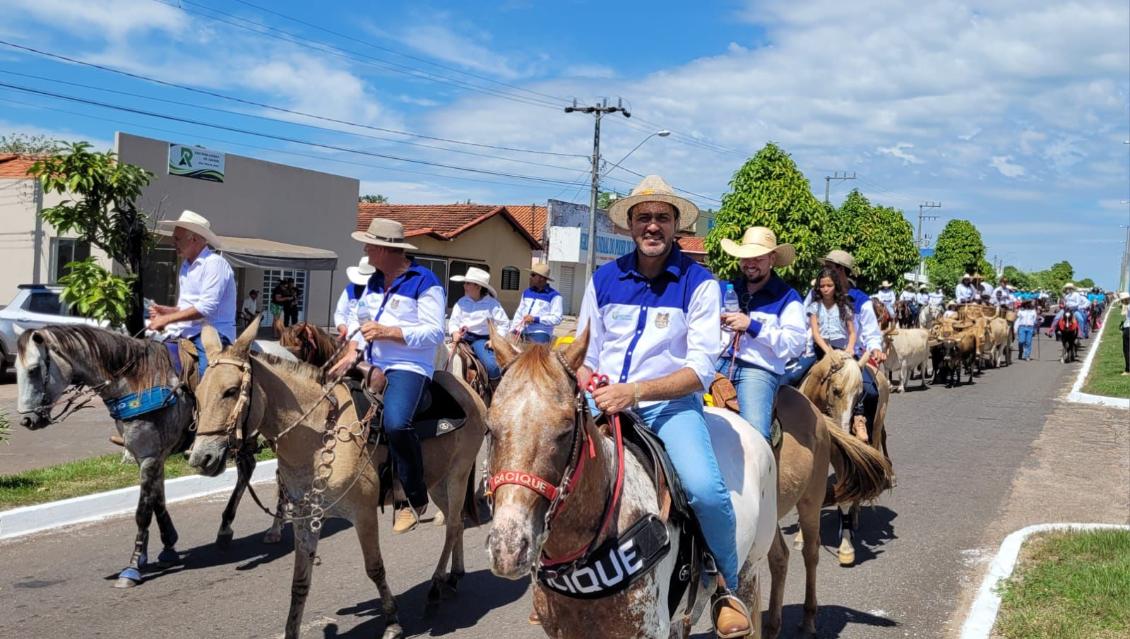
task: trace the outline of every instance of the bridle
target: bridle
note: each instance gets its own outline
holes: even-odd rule
[[[215,430],[205,431],[197,429],[197,436],[208,436],[225,435],[229,450],[240,451],[249,441],[253,445],[258,436],[258,432],[248,432],[248,421],[250,414],[252,385],[251,362],[250,358],[243,360],[228,357],[224,357],[209,363],[209,368],[224,365],[235,366],[241,370],[241,378],[238,399],[225,420]]]
[[[570,454],[560,481],[556,484],[531,472],[519,470],[502,470],[494,474],[488,482],[488,497],[501,485],[514,485],[526,487],[550,502],[544,518],[544,532],[543,541],[548,538],[552,523],[559,514],[564,511],[566,501],[578,484],[588,460],[596,458],[596,442],[588,427],[587,405],[584,394],[586,390],[590,392],[607,383],[607,377],[595,374],[584,388],[577,384],[574,393],[574,421]],[[542,567],[555,567],[582,560],[592,553],[608,529],[618,506],[622,492],[624,475],[624,457],[622,431],[619,415],[613,415],[611,419],[616,445],[616,481],[612,492],[607,499],[601,526],[590,542],[573,551],[557,557],[550,557],[540,552],[540,563]],[[558,351],[554,351],[557,360],[572,380],[577,376]]]

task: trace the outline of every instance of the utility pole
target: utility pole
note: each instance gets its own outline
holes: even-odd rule
[[[942,202],[927,201],[919,205],[919,210],[916,237],[916,246],[919,252],[919,262],[918,275],[920,282],[924,275],[924,259],[922,255],[922,251],[925,247],[925,243],[922,234],[922,224],[924,220],[937,220],[938,216],[924,214],[924,208],[941,208]]]
[[[831,176],[825,176],[826,183],[825,200],[825,204],[830,204],[830,182],[833,180],[852,180],[856,179],[856,175],[853,171],[849,176],[847,172],[841,172],[837,171]]]
[[[578,106],[575,99],[573,105],[564,109],[565,113],[579,112],[594,115],[595,122],[594,129],[591,183],[588,235],[588,250],[585,282],[590,281],[595,270],[596,238],[596,221],[600,174],[600,130],[601,120],[604,115],[620,112],[627,118],[631,117],[630,111],[622,106],[622,100],[618,100],[617,106],[609,106],[606,98],[602,99],[600,103],[592,106]]]

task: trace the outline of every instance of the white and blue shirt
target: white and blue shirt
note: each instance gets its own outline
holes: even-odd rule
[[[179,270],[177,307],[180,311],[193,306],[202,315],[202,319],[181,321],[170,324],[166,330],[171,335],[187,338],[192,338],[199,334],[205,324],[213,326],[218,333],[232,342],[236,341],[236,317],[238,304],[234,274],[229,262],[206,246],[193,262],[183,261]]]
[[[972,302],[978,293],[976,289],[972,285],[968,285],[960,282],[955,288],[955,297],[958,304],[962,304]]]
[[[435,348],[444,341],[444,318],[446,305],[444,288],[432,271],[413,262],[407,270],[386,286],[384,275],[379,271],[372,276],[358,303],[358,310],[363,304],[370,319],[382,325],[401,328],[405,343],[392,340],[377,340],[368,344],[359,331],[354,338],[358,348],[365,349],[367,362],[384,370],[407,370],[430,378],[434,371]],[[358,325],[358,312],[354,311],[348,330],[352,332]]]
[[[1089,308],[1089,303],[1085,295],[1076,291],[1069,294],[1064,297],[1064,304],[1068,309],[1079,310],[1083,310]]]
[[[886,289],[882,289],[876,294],[876,298],[885,306],[887,307],[889,313],[894,314],[894,308],[896,297],[894,290],[888,288]]]
[[[944,295],[940,289],[928,295],[928,301],[931,306],[942,306],[944,299]]]
[[[534,333],[540,333],[552,336],[555,327],[561,323],[563,315],[563,301],[559,292],[547,285],[544,290],[539,291],[531,287],[526,289],[515,312],[510,328],[511,332]],[[534,316],[534,321],[525,327],[522,326],[522,319],[527,315]]]
[[[1014,306],[1014,298],[1011,292],[1004,286],[998,286],[993,291],[991,298],[992,303],[997,306],[1006,306],[1010,307]]]
[[[684,368],[694,370],[704,391],[713,379],[721,341],[721,295],[718,283],[706,268],[696,263],[674,246],[665,263],[664,269],[656,278],[649,280],[638,271],[638,259],[635,251],[599,267],[587,287],[578,320],[578,333],[589,327],[589,343],[584,364],[592,370],[609,376],[613,382],[626,383],[661,378]],[[657,402],[640,402],[647,406]]]
[[[856,344],[856,356],[861,355],[866,351],[883,350],[883,338],[873,306],[867,294],[857,288],[853,288],[847,293],[852,302],[857,339]]]
[[[467,333],[477,336],[487,336],[489,332],[488,321],[493,321],[498,332],[505,331],[510,322],[503,307],[495,297],[484,293],[479,300],[475,300],[465,295],[458,300],[452,310],[448,325],[448,332],[453,334],[461,328],[466,329]]]
[[[930,295],[924,292],[920,292],[916,294],[915,302],[920,306],[925,306],[929,304],[930,300]],[[940,304],[940,298],[939,301]]]
[[[765,284],[753,294],[739,293],[741,309],[751,317],[750,325],[739,340],[737,358],[747,363],[780,375],[784,372],[787,361],[802,356],[807,345],[808,336],[805,309],[799,294],[773,272]],[[729,358],[734,354],[728,336],[724,338],[722,358]],[[744,292],[747,288],[747,281],[742,278],[734,282],[734,290]]]
[[[348,326],[352,323],[357,323],[353,319],[357,304],[366,287],[361,285],[350,283],[345,288],[339,297],[334,314],[334,327],[343,325]]]

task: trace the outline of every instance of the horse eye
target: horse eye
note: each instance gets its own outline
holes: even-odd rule
[[[239,388],[233,386],[224,391],[223,396],[226,399],[235,397],[239,392]]]

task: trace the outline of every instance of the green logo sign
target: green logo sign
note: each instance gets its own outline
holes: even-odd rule
[[[179,163],[180,166],[191,166],[193,155],[193,151],[186,147],[181,147],[181,159]]]

